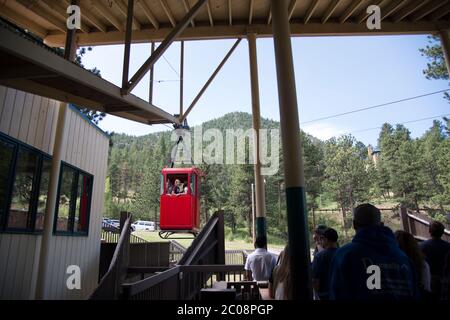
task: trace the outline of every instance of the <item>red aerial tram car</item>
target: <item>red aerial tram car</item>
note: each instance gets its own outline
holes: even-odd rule
[[[200,221],[200,177],[204,175],[198,168],[192,167],[190,168],[166,168],[162,169],[161,182],[160,209],[160,230],[159,234],[161,238],[167,238],[176,233],[189,233],[196,236],[199,231]]]

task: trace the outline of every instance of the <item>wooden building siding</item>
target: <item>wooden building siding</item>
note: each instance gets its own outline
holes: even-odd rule
[[[109,143],[108,138],[98,130],[74,109],[70,108],[66,120],[64,161],[94,176],[89,226],[89,236],[53,236],[50,246],[51,257],[48,281],[46,288],[48,299],[82,299],[87,298],[97,285],[98,275],[103,204]],[[54,141],[59,102],[13,89],[0,86],[0,132],[51,155]],[[39,257],[41,235],[0,233],[0,299],[32,299],[34,295]],[[81,269],[81,290],[68,290],[66,286],[67,275],[66,270],[69,265],[78,265]]]

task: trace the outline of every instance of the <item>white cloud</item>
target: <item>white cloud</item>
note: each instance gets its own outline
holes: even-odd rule
[[[346,132],[342,129],[328,123],[311,123],[313,124],[308,124],[300,128],[302,129],[302,130],[311,135],[322,140],[327,140],[333,137],[336,137],[345,133]]]

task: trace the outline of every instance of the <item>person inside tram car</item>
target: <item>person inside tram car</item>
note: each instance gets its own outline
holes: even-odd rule
[[[172,195],[173,184],[170,179],[167,179],[166,184],[166,191],[167,189],[166,193],[170,195],[171,193]]]
[[[176,195],[181,193],[180,180],[176,178],[173,184],[172,187],[171,186],[169,190],[168,188],[168,193],[172,195]]]

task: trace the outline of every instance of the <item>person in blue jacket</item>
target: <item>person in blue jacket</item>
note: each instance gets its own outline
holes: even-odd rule
[[[353,216],[353,226],[356,232],[352,242],[337,250],[331,264],[330,285],[330,300],[407,300],[419,298],[415,278],[414,266],[408,257],[399,248],[392,230],[382,224],[380,210],[371,204],[362,204],[354,209]]]

